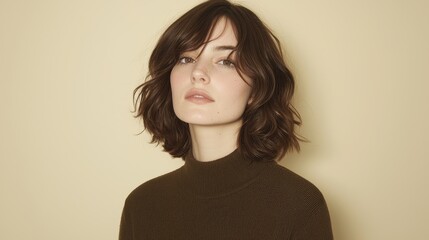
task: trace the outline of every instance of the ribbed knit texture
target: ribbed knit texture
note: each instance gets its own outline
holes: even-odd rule
[[[186,159],[184,166],[172,172],[149,181],[136,188],[128,197],[125,203],[121,223],[119,240],[175,239],[180,240],[202,239],[207,240],[233,239],[242,240],[255,239],[266,240],[277,239],[328,240],[333,239],[329,214],[324,198],[318,189],[308,181],[272,161],[251,162],[244,159],[237,150],[227,156],[211,162],[200,162],[194,159],[191,153]]]

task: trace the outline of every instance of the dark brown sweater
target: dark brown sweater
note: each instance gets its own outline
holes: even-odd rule
[[[149,181],[136,188],[128,197],[125,203],[120,228],[119,240],[181,239],[192,240],[229,239],[246,240],[250,239],[267,240],[275,239],[328,240],[333,239],[329,214],[324,198],[318,189],[306,180],[274,162],[251,162],[242,158],[237,150],[225,157],[211,162],[199,162],[191,156],[186,158],[184,166],[172,172]]]

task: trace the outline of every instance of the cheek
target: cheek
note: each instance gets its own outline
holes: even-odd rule
[[[251,87],[246,84],[247,85],[243,86],[242,85],[241,94],[239,101],[241,104],[241,106],[243,111],[243,113],[246,108],[251,102],[252,101],[250,97],[252,89],[251,88]]]
[[[238,85],[233,85],[226,89],[224,89],[223,95],[224,97],[222,107],[223,107],[223,111],[227,111],[228,113],[229,114],[235,118],[237,118],[241,117],[245,110],[249,102],[250,93],[251,89],[248,85],[243,86],[242,84],[236,84]]]
[[[241,78],[234,86],[229,86],[229,87],[225,89],[233,99],[238,102],[247,104],[249,101],[250,96],[251,92],[251,87],[245,83]]]
[[[172,102],[174,112],[178,118],[183,120],[180,113],[184,111],[183,105],[183,101],[184,101],[183,97],[186,90],[189,82],[189,78],[185,71],[184,71],[183,67],[174,67],[171,72],[170,75],[170,83]]]
[[[180,84],[182,81],[180,80],[184,78],[183,77],[180,71],[174,67],[171,72],[170,75],[170,83],[173,100],[173,102],[176,95],[177,97],[178,91],[180,91]]]
[[[170,84],[173,89],[173,87],[178,77],[177,70],[176,71],[175,67],[171,70],[170,77]]]

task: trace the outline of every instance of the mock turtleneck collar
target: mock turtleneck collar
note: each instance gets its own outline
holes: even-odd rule
[[[185,159],[185,164],[183,167],[183,180],[185,190],[199,197],[220,197],[237,191],[251,183],[269,163],[265,162],[252,162],[243,158],[238,149],[226,156],[216,160],[208,162],[203,162],[196,160],[191,152]]]

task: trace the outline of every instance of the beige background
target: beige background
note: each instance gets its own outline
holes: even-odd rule
[[[132,117],[132,91],[144,78],[148,56],[162,30],[177,17],[200,1],[142,0],[80,0],[76,1],[54,0],[0,0],[0,207],[0,239],[116,239],[123,202],[129,192],[142,182],[181,166],[181,160],[172,159],[157,147],[147,144],[148,135],[135,136],[141,129],[140,123]],[[295,103],[305,120],[300,132],[312,141],[303,146],[302,153],[289,155],[281,163],[315,183],[325,195],[331,212],[336,239],[360,240],[401,239],[429,239],[427,228],[429,220],[428,136],[429,110],[427,92],[429,88],[429,17],[427,0],[376,0],[344,1],[242,0],[244,4],[260,15],[283,41],[289,63],[297,78],[298,86]]]

